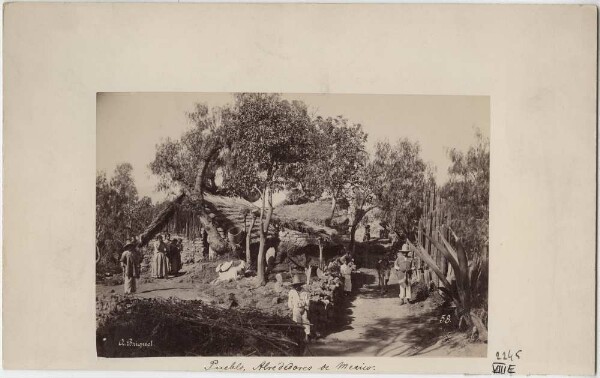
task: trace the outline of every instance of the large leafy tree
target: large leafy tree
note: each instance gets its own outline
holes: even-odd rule
[[[319,116],[314,121],[315,127],[313,135],[314,141],[312,145],[314,150],[306,164],[305,174],[301,182],[313,193],[324,193],[332,198],[330,221],[334,218],[336,205],[339,200],[344,197],[344,192],[348,187],[356,184],[359,179],[359,172],[364,166],[368,158],[365,148],[367,136],[360,124],[348,124],[348,120],[340,116],[333,118],[323,118]]]
[[[273,210],[272,194],[289,186],[296,177],[296,171],[309,157],[312,127],[306,106],[302,102],[284,100],[277,94],[268,94],[251,93],[236,95],[234,105],[227,114],[229,145],[230,154],[224,172],[223,187],[246,198],[254,192],[260,196],[261,204],[258,219],[259,241],[259,250],[257,266],[257,280],[260,285],[266,283],[264,258],[266,237],[271,222]]]
[[[374,174],[373,190],[381,211],[380,215],[391,227],[397,234],[407,237],[412,237],[417,228],[422,210],[423,192],[427,179],[432,180],[431,175],[427,175],[427,167],[420,155],[420,147],[418,143],[413,143],[406,139],[400,139],[394,145],[387,142],[381,142],[377,143],[371,169]]]
[[[354,179],[344,187],[344,194],[350,204],[349,214],[350,220],[350,247],[354,252],[355,244],[355,233],[360,223],[364,220],[368,213],[376,208],[380,210],[379,217],[400,235],[410,236],[414,233],[421,213],[423,188],[427,180],[433,180],[427,166],[420,157],[420,147],[418,143],[413,143],[406,139],[400,139],[393,145],[386,141],[377,143],[372,159],[362,164]]]
[[[377,190],[375,186],[377,183],[377,178],[371,162],[365,161],[356,174],[352,181],[345,186],[343,192],[344,199],[348,201],[349,205],[348,212],[350,227],[350,251],[355,252],[355,237],[356,231],[367,214],[378,207]]]
[[[178,140],[169,139],[156,146],[156,152],[154,160],[149,165],[152,172],[159,177],[158,189],[174,194],[176,190],[184,191],[188,200],[184,202],[184,207],[191,209],[200,215],[200,219],[209,236],[211,247],[218,253],[223,253],[232,249],[226,239],[222,238],[218,231],[218,227],[205,212],[203,205],[203,194],[205,190],[213,191],[217,189],[215,182],[216,171],[222,166],[222,155],[226,153],[229,139],[225,117],[230,113],[229,109],[216,108],[209,108],[203,104],[196,104],[194,110],[186,114],[192,126]]]
[[[449,180],[441,189],[441,193],[450,207],[452,215],[452,227],[454,232],[461,237],[461,243],[469,257],[481,252],[484,246],[488,243],[489,213],[489,198],[490,154],[489,139],[485,138],[477,131],[475,145],[470,147],[466,153],[455,149],[449,149],[449,156],[452,163],[449,169]]]
[[[193,127],[188,130],[177,140],[168,139],[157,146],[154,160],[149,165],[152,172],[159,177],[158,190],[170,191],[174,189],[181,189],[190,194],[201,195],[204,190],[214,190],[216,186],[214,180],[219,161],[219,154],[223,151],[226,141],[222,118],[223,109],[219,108],[210,109],[204,104],[196,104],[194,110],[188,113],[187,116]]]

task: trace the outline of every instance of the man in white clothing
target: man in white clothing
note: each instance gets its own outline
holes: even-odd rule
[[[294,275],[292,283],[292,288],[288,294],[288,306],[291,311],[292,309],[292,317],[293,321],[304,326],[304,330],[306,335],[306,340],[308,341],[310,334],[310,325],[308,317],[309,305],[310,304],[309,299],[308,292],[302,289],[302,284],[300,278],[296,275]]]

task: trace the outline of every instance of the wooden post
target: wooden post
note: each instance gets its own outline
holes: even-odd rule
[[[431,238],[433,235],[434,227],[436,227],[435,220],[435,207],[437,195],[435,186],[432,186],[432,190],[430,199],[429,212],[429,229],[427,234],[428,236],[427,252],[432,256],[434,262],[439,268],[439,263],[438,259],[439,253],[432,245]],[[436,274],[434,277],[434,282],[437,288],[440,285],[439,278]]]

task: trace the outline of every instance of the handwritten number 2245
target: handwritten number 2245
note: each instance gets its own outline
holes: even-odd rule
[[[513,354],[509,349],[508,353],[504,351],[502,352],[496,352],[496,359],[499,360],[508,360],[513,361],[513,357],[517,358],[515,359],[520,359],[520,355],[519,355],[522,351],[523,350],[519,350]]]

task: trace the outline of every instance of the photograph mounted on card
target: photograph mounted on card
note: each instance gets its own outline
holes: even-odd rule
[[[383,4],[231,4],[38,3],[22,2],[4,6],[3,73],[3,368],[12,369],[353,373],[594,375],[596,345],[597,9],[586,5]]]

